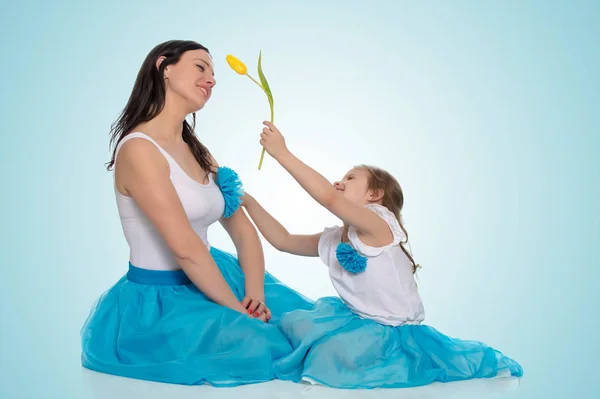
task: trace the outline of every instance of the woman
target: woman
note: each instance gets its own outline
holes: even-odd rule
[[[235,172],[219,165],[207,149],[195,136],[192,124],[185,119],[203,107],[210,97],[215,84],[213,65],[208,49],[192,41],[170,41],[157,46],[149,53],[140,70],[127,105],[113,127],[111,142],[116,145],[108,169],[114,168],[115,195],[124,233],[130,248],[129,271],[98,300],[82,329],[82,363],[84,367],[101,372],[140,379],[183,384],[211,384],[217,386],[229,386],[266,381],[274,378],[273,361],[292,351],[290,344],[278,331],[277,324],[282,314],[290,310],[311,308],[311,301],[282,284],[265,272],[262,248],[256,231],[244,212],[239,210],[243,193]],[[211,247],[207,237],[207,227],[219,220],[234,242],[239,258]]]

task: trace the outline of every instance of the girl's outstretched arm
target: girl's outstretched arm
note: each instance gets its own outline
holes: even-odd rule
[[[353,226],[362,234],[373,237],[386,237],[391,234],[389,227],[385,221],[374,212],[358,205],[347,199],[335,189],[331,183],[316,171],[304,163],[288,150],[283,137],[277,128],[271,122],[263,122],[267,127],[263,129],[260,142],[271,156],[277,160],[308,193],[320,204],[348,224]]]
[[[318,257],[318,244],[321,233],[310,235],[301,235],[291,234],[271,215],[264,209],[256,199],[246,192],[244,196],[242,205],[246,210],[260,232],[271,245],[280,251],[302,256]]]

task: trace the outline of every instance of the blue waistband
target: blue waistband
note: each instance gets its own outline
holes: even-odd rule
[[[129,263],[129,267],[127,275],[127,279],[135,283],[149,285],[184,285],[191,284],[191,280],[187,276],[182,270],[166,271],[168,270],[154,270],[139,268]]]

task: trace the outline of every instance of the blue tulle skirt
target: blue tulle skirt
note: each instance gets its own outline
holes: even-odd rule
[[[214,303],[196,288],[182,271],[151,271],[130,265],[128,272],[115,285],[102,295],[92,309],[81,331],[82,347],[82,365],[86,368],[105,373],[144,380],[190,385],[209,383],[216,386],[231,386],[268,381],[275,378],[274,362],[293,351],[289,342],[277,328],[283,313],[298,309],[311,309],[313,302],[283,284],[266,272],[265,279],[265,297],[272,314],[270,322],[266,323]],[[211,247],[210,252],[239,301],[244,297],[244,275],[235,256]]]
[[[278,324],[280,329],[293,346],[294,350],[275,361],[275,371],[278,378],[297,382],[304,380],[337,388],[393,388],[421,386],[434,382],[447,382],[479,378],[510,376],[520,377],[524,372],[518,363],[482,342],[452,338],[427,325],[405,325],[397,327],[385,326],[371,320],[363,319],[351,312],[338,297],[326,297],[318,300],[311,309],[298,310],[285,314]]]

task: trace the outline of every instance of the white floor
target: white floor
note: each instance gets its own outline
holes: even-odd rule
[[[476,380],[443,384],[437,383],[424,387],[404,389],[372,390],[337,390],[324,387],[278,381],[232,388],[216,388],[208,386],[183,386],[148,382],[106,375],[83,369],[81,369],[81,398],[90,399],[160,399],[165,398],[188,399],[224,399],[281,398],[292,399],[296,398],[319,399],[398,398],[406,399],[457,398],[506,397],[507,392],[514,392],[519,386],[522,380],[514,378],[508,378],[485,380]]]

